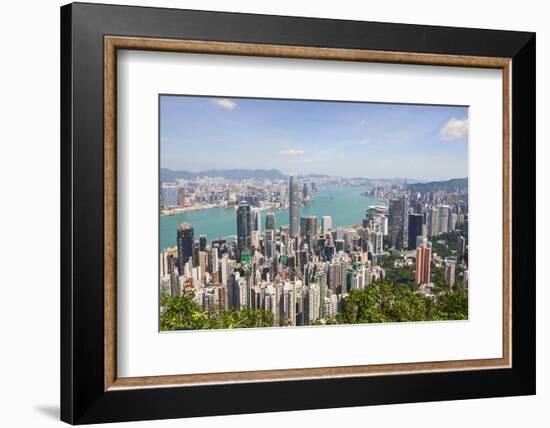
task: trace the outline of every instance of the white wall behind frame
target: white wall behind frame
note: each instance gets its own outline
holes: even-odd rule
[[[7,2],[1,10],[5,19],[0,29],[3,40],[13,40],[17,34],[17,43],[4,43],[4,57],[17,66],[4,67],[1,72],[0,87],[2,94],[1,110],[4,118],[0,132],[2,139],[0,161],[1,192],[5,201],[10,201],[10,206],[23,206],[28,203],[28,194],[21,189],[35,189],[38,181],[40,190],[33,193],[33,202],[40,210],[1,209],[0,214],[2,236],[0,277],[2,310],[0,314],[3,342],[9,351],[2,354],[0,368],[3,386],[0,395],[6,404],[2,409],[2,424],[11,427],[59,427],[59,163],[59,152],[56,148],[59,140],[59,7],[65,0],[31,0],[23,2]],[[101,0],[101,3],[120,3],[136,5],[214,10],[422,24],[537,31],[537,76],[544,76],[537,81],[537,130],[538,222],[537,256],[540,278],[537,287],[537,396],[407,404],[273,413],[125,423],[124,427],[167,427],[208,428],[220,426],[240,428],[314,426],[320,428],[360,424],[389,427],[458,428],[486,425],[510,428],[547,425],[550,396],[550,370],[547,363],[550,350],[550,312],[544,308],[550,299],[544,267],[549,257],[550,228],[544,226],[549,209],[550,193],[547,185],[550,181],[550,131],[545,125],[550,113],[550,80],[543,77],[550,75],[550,30],[546,3],[537,0],[511,1],[494,1],[464,0],[451,6],[438,0],[394,0],[390,2],[359,2],[355,0],[325,1],[266,0],[261,2],[244,0]],[[21,256],[29,252],[29,243],[35,242],[37,229],[28,224],[40,225],[40,240],[44,249],[42,256],[33,260],[35,270],[40,272],[39,279],[27,282],[20,288],[22,272],[29,272],[29,259]],[[31,316],[21,316],[22,298]],[[27,31],[21,31],[21,19],[24,15]],[[32,292],[32,298],[26,299],[22,289]],[[26,379],[33,379],[32,388],[22,378],[23,372]],[[25,159],[25,175],[18,159]],[[29,106],[34,114],[29,127]]]

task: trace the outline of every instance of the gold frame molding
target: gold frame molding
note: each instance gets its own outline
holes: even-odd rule
[[[172,386],[189,386],[205,384],[291,380],[315,378],[355,377],[372,375],[490,369],[511,367],[511,238],[511,185],[512,181],[511,144],[511,58],[505,58],[411,53],[259,44],[105,36],[104,41],[104,390]],[[502,326],[503,342],[502,358],[413,363],[274,370],[121,378],[117,377],[116,356],[116,223],[117,156],[116,141],[116,116],[117,54],[118,49],[271,57],[407,64],[486,68],[501,69],[503,84],[503,288],[503,322]]]

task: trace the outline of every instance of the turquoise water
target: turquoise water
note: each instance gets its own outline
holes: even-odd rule
[[[314,195],[314,200],[311,204],[300,208],[299,215],[314,215],[318,217],[318,223],[320,227],[320,216],[331,215],[333,227],[344,226],[355,224],[360,224],[365,216],[365,211],[368,206],[375,205],[387,205],[377,200],[359,194],[366,189],[362,187],[332,187],[322,189]],[[219,237],[232,241],[236,231],[236,208],[213,208],[160,217],[160,249],[176,246],[176,232],[179,225],[184,222],[190,223],[194,228],[194,235],[197,240],[200,234],[206,234],[209,242]],[[289,224],[289,218],[288,209],[279,209],[262,211],[262,230],[265,230],[265,215],[269,212],[275,212],[277,227]]]

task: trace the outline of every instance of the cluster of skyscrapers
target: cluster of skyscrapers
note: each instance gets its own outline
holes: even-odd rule
[[[311,196],[301,187],[297,176],[290,176],[288,183],[287,200],[290,224],[276,227],[277,221],[274,212],[265,213],[254,207],[248,198],[241,200],[236,208],[236,236],[234,242],[220,238],[209,241],[205,235],[195,236],[193,225],[182,223],[177,230],[177,247],[163,250],[160,255],[160,292],[176,295],[192,291],[196,302],[207,311],[248,308],[272,312],[274,326],[289,325],[312,325],[335,317],[341,309],[342,301],[352,289],[364,289],[387,274],[378,261],[392,250],[415,259],[415,286],[424,291],[431,281],[430,270],[433,260],[431,240],[460,226],[467,238],[467,204],[458,192],[430,192],[413,194],[405,189],[397,190],[387,206],[372,206],[362,213],[358,213],[358,224],[334,227],[332,216],[300,216],[300,208]],[[444,261],[446,280],[453,286],[455,281],[455,265],[463,262],[466,249],[466,238],[460,234],[457,244],[457,257]]]

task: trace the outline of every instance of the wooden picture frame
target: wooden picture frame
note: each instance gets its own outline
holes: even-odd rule
[[[534,246],[535,166],[535,34],[529,33],[240,14],[84,4],[76,3],[61,8],[62,244],[61,342],[62,370],[62,420],[73,424],[349,406],[529,394],[535,393],[535,291]],[[490,359],[203,374],[122,378],[116,375],[116,53],[118,49],[350,61],[452,66],[501,69],[503,77],[503,325],[503,357]]]

